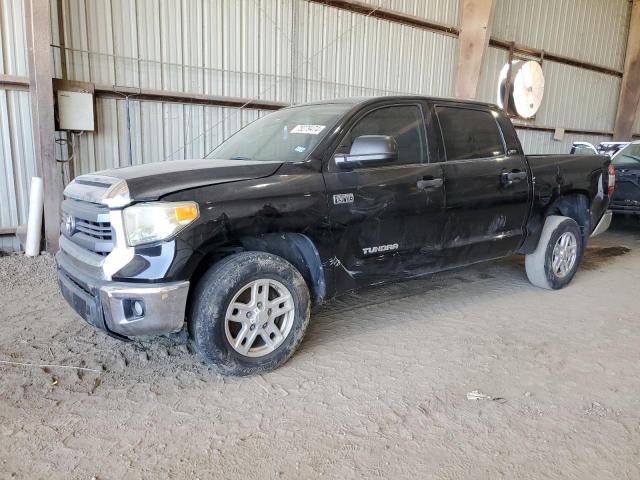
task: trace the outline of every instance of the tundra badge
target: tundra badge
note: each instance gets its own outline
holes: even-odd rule
[[[397,250],[400,246],[396,243],[393,244],[385,245],[370,247],[366,247],[362,249],[365,255],[384,252]]]

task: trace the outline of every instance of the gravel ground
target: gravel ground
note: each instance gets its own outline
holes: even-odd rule
[[[182,336],[125,344],[93,330],[72,312],[56,290],[53,258],[45,256],[32,260],[15,256],[0,257],[0,360],[32,365],[0,364],[0,478],[96,479],[151,478],[424,478],[502,478],[639,479],[640,475],[640,329],[638,298],[640,279],[640,227],[619,226],[592,242],[578,276],[566,290],[551,292],[532,287],[527,283],[521,258],[516,257],[343,297],[313,315],[306,339],[292,360],[274,373],[248,378],[225,378],[193,356]],[[64,365],[87,368],[80,370],[43,365]],[[467,399],[476,390],[481,399]]]

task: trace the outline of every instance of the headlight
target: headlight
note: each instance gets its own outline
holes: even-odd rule
[[[149,202],[125,208],[123,212],[125,229],[128,245],[133,246],[164,240],[174,235],[197,219],[199,215],[198,203],[192,202]]]

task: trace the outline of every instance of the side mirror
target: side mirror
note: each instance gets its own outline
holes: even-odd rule
[[[356,138],[353,143],[349,154],[345,155],[336,155],[335,160],[337,166],[346,169],[357,167],[373,166],[383,164],[396,162],[398,158],[397,144],[394,138],[390,136],[378,135],[365,135]]]

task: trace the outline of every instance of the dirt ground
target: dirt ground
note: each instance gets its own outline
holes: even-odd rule
[[[71,311],[58,293],[51,256],[33,260],[12,256],[0,257],[0,478],[51,479],[247,478],[262,479],[288,478],[493,479],[503,478],[640,479],[640,227],[623,225],[591,242],[582,268],[569,288],[554,293],[532,287],[526,280],[522,259],[517,257],[351,295],[332,303],[313,315],[306,339],[292,360],[274,373],[250,378],[224,378],[198,360],[180,336],[126,344],[93,330]],[[66,365],[91,369],[81,370],[40,365]],[[467,399],[475,391],[492,398]]]

